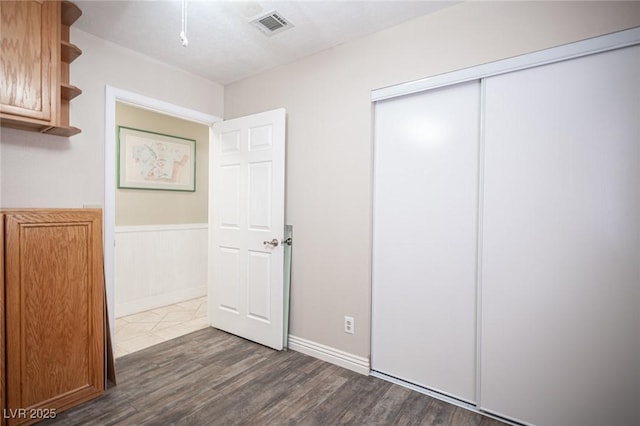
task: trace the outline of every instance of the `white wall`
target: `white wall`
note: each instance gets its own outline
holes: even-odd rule
[[[117,227],[115,234],[117,249],[115,253],[115,318],[207,295],[207,261],[208,225],[203,224],[127,226]]]
[[[369,356],[370,342],[372,127],[370,91],[379,88],[551,47],[640,25],[640,2],[471,2],[463,3],[317,54],[230,85],[225,88],[225,119],[280,107],[287,108],[287,223],[294,225],[290,334],[359,356]],[[355,336],[343,333],[343,315],[355,317]]]
[[[82,133],[70,138],[40,135],[36,133],[3,128],[0,138],[0,192],[2,196],[0,203],[1,207],[80,207],[84,204],[102,205],[104,198],[104,155],[105,85],[109,85],[212,115],[223,116],[223,86],[151,59],[73,28],[70,40],[82,49],[84,53],[71,64],[71,83],[82,89],[83,93],[71,102],[71,124],[82,129]]]

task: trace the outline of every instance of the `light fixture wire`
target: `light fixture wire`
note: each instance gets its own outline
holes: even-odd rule
[[[182,30],[180,34],[181,41],[183,47],[187,47],[188,45],[187,30],[187,0],[182,0]]]

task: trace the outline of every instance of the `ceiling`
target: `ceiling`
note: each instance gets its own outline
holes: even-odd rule
[[[363,36],[458,3],[447,1],[310,1],[215,1],[187,0],[187,25],[188,47],[182,47],[180,36],[182,21],[182,0],[113,1],[81,0],[75,2],[84,13],[73,27],[224,85]],[[294,25],[291,29],[268,36],[249,23],[253,18],[275,10]]]

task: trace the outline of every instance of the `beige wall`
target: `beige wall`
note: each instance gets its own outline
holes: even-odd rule
[[[225,119],[280,107],[287,108],[287,223],[294,225],[291,322],[291,331],[293,335],[361,356],[368,356],[370,351],[372,124],[371,90],[559,45],[640,25],[640,2],[471,2],[458,5],[337,47],[230,85],[225,88]],[[343,333],[343,315],[355,317],[355,336]]]
[[[81,134],[68,138],[40,135],[36,133],[2,128],[0,135],[0,195],[0,205],[6,207],[80,207],[84,204],[104,205],[104,156],[105,84],[212,115],[223,117],[223,86],[159,62],[76,29],[72,28],[71,41],[82,49],[84,53],[71,64],[71,82],[83,90],[82,94],[71,102],[71,124],[82,129]]]
[[[196,192],[190,192],[126,189],[116,189],[116,226],[201,223],[206,223],[208,219],[208,162],[209,128],[205,125],[184,120],[118,102],[116,106],[116,124],[137,129],[196,140]]]

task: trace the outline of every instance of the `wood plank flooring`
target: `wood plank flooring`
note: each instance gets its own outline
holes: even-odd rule
[[[79,425],[313,425],[410,425],[457,426],[501,426],[505,424],[377,378],[364,376],[294,351],[279,352],[211,328],[207,328],[117,359],[117,373],[118,385],[110,388],[99,398],[59,414],[57,418],[40,424]]]

